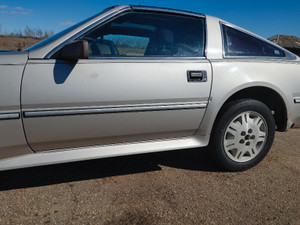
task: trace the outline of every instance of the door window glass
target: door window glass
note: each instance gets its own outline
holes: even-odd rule
[[[175,15],[154,13],[147,13],[131,12],[122,15],[89,31],[79,38],[81,40],[87,40],[89,44],[89,49],[90,57],[159,57],[163,56],[170,57],[199,57],[204,56],[204,20],[200,18],[188,17]]]

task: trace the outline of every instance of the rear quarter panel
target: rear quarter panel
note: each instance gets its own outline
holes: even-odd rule
[[[215,119],[219,111],[228,98],[239,91],[249,87],[267,87],[274,90],[281,96],[285,103],[287,108],[289,124],[294,123],[296,127],[300,125],[300,104],[296,104],[293,99],[296,97],[300,97],[300,61],[269,60],[248,59],[222,59],[218,60],[211,60],[213,71],[213,82],[211,96],[206,114],[200,127],[197,134],[202,135],[206,135],[210,134]]]

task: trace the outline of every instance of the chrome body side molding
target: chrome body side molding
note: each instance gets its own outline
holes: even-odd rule
[[[194,109],[199,109],[206,108],[208,103],[205,101],[203,102],[189,103],[175,104],[153,105],[132,106],[118,107],[112,107],[94,108],[90,108],[68,109],[49,110],[29,111],[25,111],[24,113],[24,118],[37,117],[61,116],[74,115],[84,115],[97,114],[120,113],[145,112],[154,111],[179,110]]]
[[[20,119],[20,113],[0,113],[0,120],[7,120],[16,119]]]

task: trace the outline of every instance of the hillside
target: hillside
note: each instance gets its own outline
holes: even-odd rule
[[[1,50],[5,49],[18,50],[23,50],[31,46],[36,43],[40,42],[43,39],[39,38],[24,37],[10,36],[0,35],[0,48]]]

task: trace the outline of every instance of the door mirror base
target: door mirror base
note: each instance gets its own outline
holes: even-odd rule
[[[72,42],[66,45],[60,50],[56,53],[55,53],[53,58],[57,59],[68,60],[89,59],[89,53],[88,42],[85,40],[81,40],[79,41]]]

